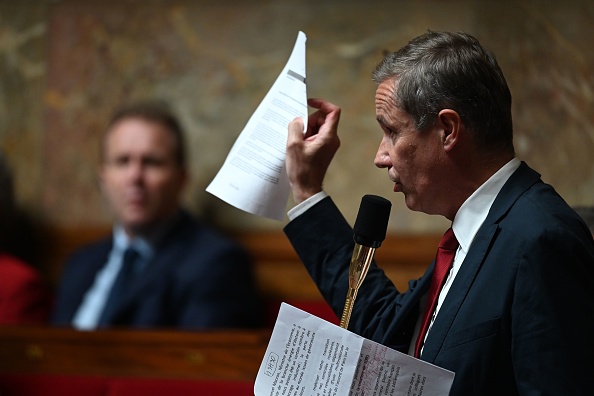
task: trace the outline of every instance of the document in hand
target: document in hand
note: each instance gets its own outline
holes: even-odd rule
[[[249,120],[233,146],[221,168],[206,190],[231,205],[250,213],[282,221],[285,215],[290,188],[285,168],[286,146],[289,122],[298,117],[303,118],[305,125],[308,115],[306,82],[305,51],[306,36],[303,32],[299,32],[294,48],[286,65],[267,94]]]
[[[257,376],[254,390],[256,396],[312,395],[317,396],[342,395],[361,396],[365,395],[376,396],[401,395],[412,396],[437,396],[448,395],[454,378],[454,373],[361,337],[347,330],[316,317],[283,302],[268,347]]]

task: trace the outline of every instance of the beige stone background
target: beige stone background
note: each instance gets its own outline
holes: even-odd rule
[[[369,75],[384,50],[395,50],[426,30],[464,30],[474,35],[496,54],[513,93],[516,149],[519,157],[541,172],[545,181],[551,183],[572,206],[594,206],[594,23],[594,3],[590,0],[548,1],[527,0],[387,1],[312,0],[124,1],[0,0],[0,145],[14,171],[19,202],[43,221],[65,227],[108,225],[111,219],[97,188],[98,141],[106,121],[115,106],[135,99],[158,98],[169,100],[186,126],[193,177],[185,198],[189,207],[212,221],[231,229],[280,229],[284,222],[261,219],[226,205],[204,191],[224,160],[227,152],[287,60],[299,30],[306,32],[308,95],[328,98],[343,107],[341,130],[342,146],[328,174],[326,188],[353,223],[362,195],[372,192],[392,200],[391,232],[430,233],[444,229],[444,219],[408,211],[401,196],[393,193],[385,171],[374,168],[373,159],[381,134],[374,118],[373,98],[375,87]]]

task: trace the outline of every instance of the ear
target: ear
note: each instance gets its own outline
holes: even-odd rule
[[[443,109],[438,114],[437,119],[442,131],[442,142],[446,151],[451,151],[461,138],[461,134],[463,126],[461,118],[456,111],[449,109]]]

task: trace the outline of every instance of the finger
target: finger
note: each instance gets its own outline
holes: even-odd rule
[[[303,140],[303,132],[304,126],[302,118],[297,117],[291,121],[288,126],[288,143],[290,143]]]
[[[308,101],[308,105],[319,110],[323,113],[327,114],[332,113],[338,111],[340,111],[340,108],[336,105],[326,100],[319,98],[309,98]]]
[[[326,118],[326,122],[336,126],[338,125],[340,119],[341,111],[340,107],[337,106],[330,103],[327,103],[328,106],[326,108],[328,111]]]
[[[324,100],[320,98],[308,98],[307,102],[309,106],[316,109],[320,109],[325,101],[326,100]]]

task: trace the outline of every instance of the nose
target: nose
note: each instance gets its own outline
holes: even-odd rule
[[[390,158],[388,153],[387,146],[386,138],[383,137],[379,145],[374,161],[375,166],[379,168],[386,168],[391,166]]]
[[[127,168],[127,174],[130,180],[132,180],[136,182],[140,180],[142,180],[144,173],[144,169],[143,165],[141,161],[130,161]]]

